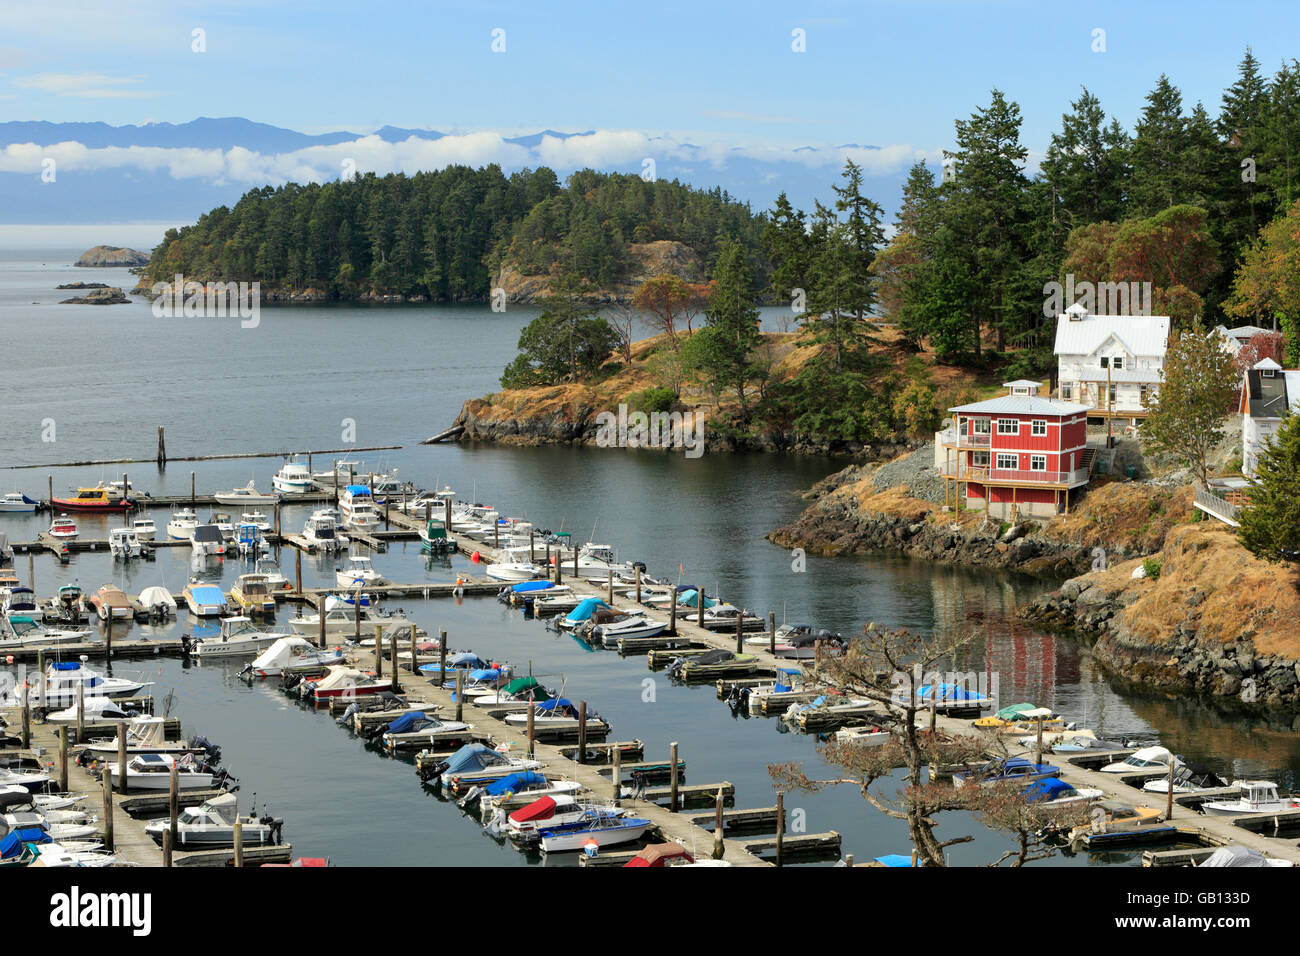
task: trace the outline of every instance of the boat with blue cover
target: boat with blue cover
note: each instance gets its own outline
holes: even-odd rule
[[[1007,758],[990,761],[977,769],[953,773],[953,783],[959,786],[1000,783],[1005,782],[1026,782],[1035,781],[1049,777],[1059,777],[1061,772],[1059,767],[1046,764],[1036,764],[1023,758]]]
[[[428,781],[437,778],[443,788],[457,793],[466,791],[473,786],[481,786],[495,782],[513,773],[541,769],[544,763],[536,759],[516,757],[481,744],[466,744],[445,760],[439,760],[430,751],[422,751],[417,757],[417,767],[422,780]]]
[[[579,709],[569,698],[555,698],[534,704],[533,726],[536,733],[560,730],[576,730],[579,725]],[[610,725],[592,709],[588,708],[586,715],[586,725],[588,733],[596,736],[608,732]],[[527,707],[523,712],[510,713],[504,718],[507,725],[518,727],[526,727],[528,723]]]
[[[376,728],[382,732],[381,742],[388,751],[417,749],[421,747],[432,747],[436,741],[446,749],[452,746],[464,744],[473,725],[457,721],[444,720],[421,711],[413,711],[400,716],[384,727]],[[371,736],[380,736],[377,732]]]
[[[600,808],[585,810],[579,819],[540,830],[539,834],[541,849],[545,853],[559,852],[582,851],[592,855],[601,847],[623,844],[640,839],[653,824],[648,818],[623,817],[620,811]]]

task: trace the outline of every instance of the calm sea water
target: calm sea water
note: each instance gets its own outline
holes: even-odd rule
[[[191,470],[201,491],[229,488],[254,478],[267,491],[278,459],[99,467],[16,469],[16,465],[153,455],[157,425],[165,425],[170,456],[342,447],[349,419],[359,446],[401,444],[403,449],[354,456],[428,488],[443,485],[549,528],[611,543],[623,558],[646,560],[652,573],[689,579],[759,612],[855,633],[866,621],[930,631],[975,628],[979,635],[962,667],[997,672],[1002,699],[1049,705],[1103,734],[1159,740],[1190,759],[1208,762],[1226,776],[1267,775],[1289,784],[1300,746],[1289,727],[1262,728],[1193,703],[1112,689],[1071,641],[1044,635],[1015,621],[1014,609],[1051,582],[883,556],[808,560],[806,573],[794,573],[790,554],[765,542],[763,534],[800,513],[798,492],[843,464],[818,458],[706,455],[696,460],[650,452],[413,444],[451,424],[463,400],[493,391],[533,310],[469,307],[266,307],[255,329],[242,329],[237,319],[155,319],[145,301],[114,307],[61,306],[54,285],[81,280],[133,285],[126,271],[73,269],[77,249],[0,252],[0,328],[6,360],[0,382],[0,488],[44,497],[50,477],[57,493],[129,471],[134,484],[156,495],[188,493]],[[120,663],[116,672],[145,671],[187,728],[217,740],[247,799],[287,817],[286,835],[300,852],[347,865],[496,865],[538,862],[488,839],[473,820],[420,785],[409,761],[388,758],[267,684],[246,685],[235,677],[239,665],[193,666],[163,658]],[[823,770],[811,738],[780,732],[779,721],[733,717],[709,687],[681,688],[646,670],[644,661],[591,650],[485,598],[406,603],[404,609],[428,629],[447,628],[452,644],[565,681],[566,695],[584,698],[613,724],[617,738],[641,737],[651,756],[666,756],[668,741],[679,741],[689,782],[733,781],[738,806],[769,805],[774,799],[766,764],[797,759]],[[848,789],[788,797],[810,831],[836,829],[858,859],[907,850],[906,828],[881,816]],[[42,556],[35,563],[37,590],[44,595],[68,580],[90,590],[110,580],[133,592],[155,583],[179,590],[192,571],[187,551],[162,549],[156,562],[116,567],[106,555],[80,554],[65,568]],[[380,571],[397,582],[448,581],[462,565],[430,566],[408,545],[374,557]],[[979,863],[1000,854],[1006,840],[959,816],[943,822],[945,836],[978,831],[976,842],[954,848],[953,862]],[[4,515],[0,527],[17,541],[35,537],[49,519]],[[305,584],[332,583],[333,561],[303,557]],[[1055,858],[1054,864],[1135,863],[1138,853]],[[203,572],[228,587],[242,568],[229,560]],[[81,534],[101,538],[112,519],[84,515]],[[133,624],[133,636],[178,633],[191,625],[182,611],[181,621],[159,631]],[[309,508],[284,511],[285,527],[299,527]],[[653,702],[645,702],[645,678],[653,679]],[[291,550],[281,566],[293,575]]]

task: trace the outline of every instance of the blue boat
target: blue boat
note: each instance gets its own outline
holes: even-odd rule
[[[620,844],[637,840],[651,827],[651,821],[644,818],[630,818],[621,816],[616,809],[594,808],[584,813],[582,818],[574,822],[561,824],[540,831],[539,835],[542,852],[584,851],[590,856],[595,856],[600,847]]]
[[[994,760],[975,770],[952,774],[954,783],[960,786],[974,784],[1012,782],[1028,782],[1040,780],[1049,777],[1059,777],[1061,770],[1056,766],[1044,764],[1036,764],[1023,758],[1009,758],[1004,760]]]
[[[473,652],[460,652],[446,656],[446,662],[448,674],[456,670],[464,670],[468,671],[489,668],[491,662],[486,661]],[[437,677],[441,670],[441,666],[437,661],[419,666],[420,672]]]

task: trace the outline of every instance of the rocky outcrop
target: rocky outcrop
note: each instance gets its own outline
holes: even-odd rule
[[[1240,706],[1300,709],[1300,573],[1264,564],[1240,547],[1229,530],[1195,523],[1172,531],[1163,549],[1150,561],[1159,563],[1159,577],[1132,577],[1143,562],[1132,561],[1067,580],[1058,590],[1044,594],[1020,609],[1020,617],[1045,630],[1076,634],[1092,642],[1092,656],[1118,679],[1147,688],[1196,691]]]
[[[118,268],[146,266],[150,258],[148,254],[129,248],[104,245],[98,245],[84,252],[75,263],[75,267],[111,267]]]
[[[128,304],[130,300],[119,287],[101,287],[94,289],[85,295],[62,300],[60,304],[111,305],[116,304]]]
[[[629,302],[641,284],[655,275],[671,274],[689,283],[703,282],[705,277],[702,263],[694,250],[681,242],[665,240],[646,243],[635,243],[628,246],[631,265],[627,276],[614,287],[599,290],[588,298],[597,303]],[[550,295],[551,275],[525,275],[509,263],[502,263],[492,287],[504,290],[507,303],[534,304]]]
[[[110,288],[106,283],[96,283],[76,282],[74,283],[61,284],[56,286],[56,290],[80,290],[99,289]]]

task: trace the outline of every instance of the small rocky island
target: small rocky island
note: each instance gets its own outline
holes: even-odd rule
[[[57,285],[56,290],[80,290],[99,289],[110,288],[106,283],[96,283],[77,282]]]
[[[147,265],[150,258],[148,254],[129,248],[104,245],[98,245],[84,252],[76,262],[75,267],[137,267]]]
[[[131,301],[120,288],[100,285],[95,287],[85,295],[62,300],[59,304],[77,304],[100,305],[126,304]]]

